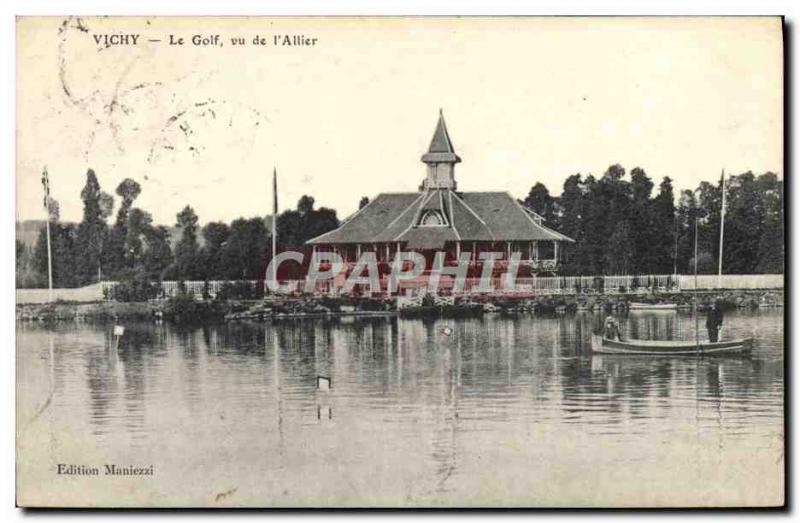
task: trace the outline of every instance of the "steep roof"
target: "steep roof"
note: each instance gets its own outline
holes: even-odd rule
[[[431,249],[443,246],[445,241],[525,241],[540,240],[573,241],[569,238],[538,223],[531,214],[507,192],[476,192],[458,193],[448,190],[430,190],[416,193],[387,193],[381,194],[345,221],[339,228],[309,240],[308,244],[329,244],[406,242],[409,248]],[[441,212],[449,223],[443,226],[430,226],[418,225],[422,213],[431,210]]]
[[[573,241],[572,239],[540,224],[531,216],[530,212],[507,192],[472,192],[463,194],[463,201],[469,207],[483,220],[495,236],[497,241],[516,240],[548,240]]]
[[[308,241],[307,243],[365,243],[377,241],[377,236],[386,231],[396,230],[398,234],[402,231],[403,217],[408,214],[413,214],[412,205],[419,202],[425,194],[420,191],[415,193],[384,193],[379,195],[358,211],[343,221],[339,228],[330,231]]]
[[[440,109],[439,117],[436,128],[427,153],[422,156],[422,161],[428,163],[434,163],[438,162],[449,163],[457,163],[461,161],[460,157],[456,154],[446,126],[442,111]]]

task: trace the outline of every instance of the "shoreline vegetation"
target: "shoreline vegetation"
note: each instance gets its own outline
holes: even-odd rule
[[[678,309],[692,310],[693,294],[676,292],[643,295],[636,293],[609,295],[564,295],[529,298],[514,298],[499,296],[481,296],[455,299],[450,303],[437,305],[432,296],[418,306],[397,308],[397,299],[281,297],[256,300],[236,299],[198,300],[189,296],[134,302],[106,301],[84,303],[59,301],[42,304],[16,304],[16,321],[46,323],[76,321],[120,322],[125,321],[165,321],[181,324],[241,321],[273,321],[324,318],[364,317],[465,317],[495,314],[515,316],[550,317],[562,314],[589,312],[611,313],[628,311],[632,302],[643,303],[676,304]],[[698,310],[704,311],[711,301],[721,301],[725,307],[749,309],[784,306],[784,290],[749,290],[698,291]]]

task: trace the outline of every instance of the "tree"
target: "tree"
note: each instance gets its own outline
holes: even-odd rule
[[[138,208],[133,208],[130,212],[128,217],[127,232],[124,245],[125,253],[125,265],[134,268],[140,260],[144,249],[147,234],[152,226],[152,218],[150,214]]]
[[[76,229],[73,224],[59,224],[59,203],[51,197],[48,201],[48,210],[50,230],[53,277],[53,286],[58,287],[74,287],[82,284],[80,273],[82,259],[76,248]],[[43,225],[40,229],[35,245],[31,249],[23,247],[21,260],[18,256],[17,275],[17,286],[22,287],[43,287],[48,285],[48,268],[47,227]]]
[[[104,222],[106,222],[113,212],[114,200],[113,196],[105,192],[101,191],[99,198],[99,202],[101,217]]]
[[[106,253],[107,264],[111,270],[118,271],[130,266],[125,260],[129,260],[126,251],[126,241],[128,234],[128,220],[130,212],[134,202],[141,192],[141,186],[135,181],[129,178],[125,178],[117,187],[115,192],[120,197],[121,201],[120,206],[117,212],[115,223],[110,233],[109,243]]]
[[[640,273],[649,272],[657,262],[656,245],[658,241],[659,231],[654,230],[653,224],[654,220],[653,211],[651,207],[651,194],[654,184],[643,169],[636,167],[631,172],[631,191],[630,222],[633,226],[630,232],[631,245],[626,249],[632,252],[632,260],[631,269],[635,272]]]
[[[684,274],[693,273],[693,267],[690,261],[694,255],[694,222],[699,213],[695,193],[690,190],[684,190],[681,195],[677,212],[678,228],[677,257],[676,256],[677,268],[677,272]]]
[[[759,247],[761,243],[763,230],[767,217],[764,199],[753,173],[748,172],[730,178],[727,184],[723,265],[724,272],[735,274],[747,274],[755,272],[759,263]],[[718,222],[716,229],[718,237]]]
[[[147,278],[151,279],[160,280],[164,278],[165,273],[173,262],[172,250],[170,246],[170,234],[168,229],[163,226],[157,226],[155,227],[148,227],[145,232],[145,239],[147,247],[142,257],[141,261],[143,269]]]
[[[33,249],[29,247],[22,241],[16,240],[15,244],[16,262],[16,268],[15,272],[16,280],[16,288],[23,288],[40,287],[45,285],[46,281],[36,269],[34,265],[34,254]]]
[[[607,198],[603,196],[603,187],[592,175],[588,175],[584,182],[584,199],[581,226],[583,230],[583,240],[577,250],[577,257],[582,260],[579,271],[584,274],[603,274],[607,241],[611,234],[607,229],[615,227],[614,218],[608,215],[608,209]]]
[[[625,219],[616,224],[613,232],[608,241],[608,247],[605,252],[605,259],[604,274],[629,274],[632,272],[633,260],[633,253],[631,247],[631,229],[629,224]]]
[[[558,224],[556,218],[556,202],[554,198],[550,196],[549,190],[544,184],[537,182],[531,189],[528,195],[523,202],[525,205],[543,218],[545,223],[550,227],[558,228]]]
[[[584,259],[581,252],[584,244],[583,209],[585,198],[582,179],[580,174],[573,174],[566,179],[560,199],[561,212],[560,221],[560,231],[577,242],[573,245],[568,244],[568,249],[565,263],[563,269],[568,273],[578,274],[584,272]]]
[[[718,259],[719,245],[719,233],[722,192],[720,185],[702,181],[696,190],[697,196],[698,238],[698,253],[699,258],[698,271],[702,273],[709,274],[717,272],[713,262]],[[707,264],[703,263],[706,259],[711,261]]]
[[[652,219],[651,223],[652,239],[652,251],[653,257],[645,272],[652,272],[661,274],[672,273],[674,269],[676,232],[676,213],[672,183],[670,177],[664,177],[659,187],[659,193],[652,203]]]
[[[104,219],[104,209],[102,192],[94,170],[88,169],[86,176],[86,183],[81,193],[81,198],[83,202],[83,218],[77,229],[77,247],[81,255],[81,262],[78,268],[78,278],[80,284],[88,284],[101,276],[101,257],[107,233],[107,225]]]
[[[784,230],[783,193],[783,184],[774,173],[768,172],[758,177],[756,181],[759,193],[763,201],[764,217],[758,250],[758,263],[756,267],[756,272],[763,273],[783,273],[785,252]]]
[[[287,210],[280,214],[277,219],[277,243],[283,248],[289,248],[302,246],[303,240],[302,225],[303,219],[302,214],[296,210]]]
[[[85,284],[85,258],[84,253],[78,246],[78,232],[79,228],[72,224],[64,224],[57,222],[51,222],[50,227],[53,281],[53,286],[64,288],[80,286]],[[48,259],[46,227],[42,226],[39,232],[33,255],[33,266],[41,276],[39,280],[43,286],[47,286],[48,264]]]
[[[339,223],[335,210],[322,207],[316,210],[314,208],[314,198],[304,195],[298,202],[296,210],[285,211],[278,218],[278,243],[283,246],[301,246],[308,240],[338,227]]]
[[[117,225],[124,225],[127,220],[128,213],[137,197],[141,194],[141,187],[136,181],[129,178],[124,178],[116,188],[115,193],[120,197],[121,201],[120,206],[117,213],[116,222]]]
[[[206,275],[208,279],[227,279],[227,272],[225,265],[224,251],[230,234],[230,228],[227,224],[220,222],[210,222],[203,227],[202,233],[205,243],[202,252],[203,265],[206,271]]]
[[[26,248],[23,242],[19,240],[15,240],[15,251],[16,267],[19,269],[21,263],[25,255]]]
[[[339,224],[335,210],[323,207],[311,211],[303,216],[302,229],[300,237],[303,243],[315,237],[337,228]]]
[[[54,198],[49,198],[47,204],[47,212],[50,222],[58,222],[60,218],[60,206],[57,200],[53,199]]]
[[[199,257],[199,248],[197,238],[197,228],[198,218],[193,209],[188,204],[177,216],[176,226],[181,229],[181,237],[177,244],[175,249],[174,266],[173,271],[176,278],[185,280],[189,280],[204,276]]]
[[[222,254],[224,262],[226,279],[263,279],[265,275],[267,254],[270,247],[270,237],[266,228],[265,221],[261,218],[253,218],[249,219],[239,218],[231,223],[230,231]]]
[[[306,214],[313,211],[315,200],[312,196],[303,195],[298,202],[297,206],[297,210],[302,214]]]

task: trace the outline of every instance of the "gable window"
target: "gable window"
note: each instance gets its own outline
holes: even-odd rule
[[[420,220],[420,226],[442,226],[446,225],[446,224],[440,212],[433,210],[429,210],[423,214]]]

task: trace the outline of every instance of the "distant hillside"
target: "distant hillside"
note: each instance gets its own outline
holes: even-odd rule
[[[40,229],[45,226],[45,220],[25,220],[16,222],[16,239],[22,242],[27,246],[31,247],[35,247],[39,234]],[[172,245],[174,246],[180,238],[181,232],[177,226],[169,227]],[[198,235],[198,242],[202,247],[203,241],[202,235]]]
[[[38,239],[40,229],[45,226],[45,220],[25,220],[16,222],[16,239],[20,241],[28,247],[34,247]]]

